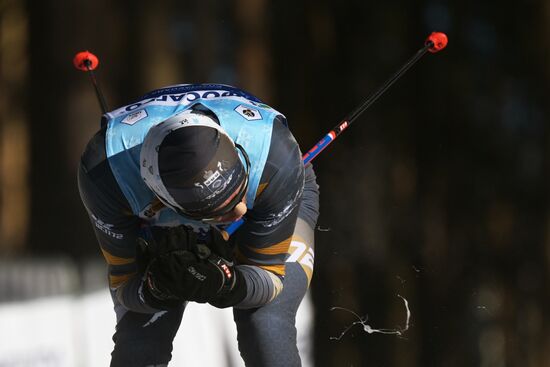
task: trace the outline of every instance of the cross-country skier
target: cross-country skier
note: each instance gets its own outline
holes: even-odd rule
[[[304,167],[298,145],[287,126],[284,116],[245,91],[230,86],[214,84],[172,86],[152,91],[135,102],[103,115],[103,128],[89,141],[77,173],[81,198],[88,212],[102,252],[109,266],[109,283],[117,319],[111,366],[166,366],[171,359],[172,343],[188,301],[207,303],[219,308],[233,307],[241,355],[248,366],[300,366],[296,344],[295,313],[310,283],[313,270],[313,232],[318,214],[318,188],[312,166]],[[223,240],[218,228],[243,216],[246,221],[227,242]]]

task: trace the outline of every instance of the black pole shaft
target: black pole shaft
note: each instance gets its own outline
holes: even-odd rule
[[[357,108],[343,121],[348,121],[348,126],[360,115],[368,108],[393,84],[429,50],[433,46],[433,42],[428,41],[423,48],[419,50],[395,73],[377,90],[372,94]],[[335,130],[341,130],[337,128],[340,124],[335,127]]]
[[[88,70],[92,83],[94,87],[97,98],[100,104],[101,109],[103,114],[107,113],[108,109],[108,108],[103,95],[100,89],[92,69],[88,68]]]
[[[357,108],[345,119],[343,120],[337,125],[303,156],[304,164],[308,164],[312,160],[322,151],[335,140],[337,136],[349,127],[353,121],[367,109],[371,105],[393,84],[431,48],[435,45],[431,40],[428,40],[423,47],[419,50],[395,73],[376,91],[372,94]],[[230,224],[222,230],[222,234],[226,240],[244,223],[244,219],[241,219]]]
[[[89,59],[85,59],[87,60],[84,60],[84,65],[86,68],[90,76],[90,78],[94,87],[96,95],[97,98],[101,108],[103,114],[107,113],[108,109],[105,99],[98,84],[98,83],[92,68],[91,67],[92,63]]]

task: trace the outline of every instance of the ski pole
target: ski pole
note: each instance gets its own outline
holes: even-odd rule
[[[99,61],[97,57],[92,53],[88,51],[84,51],[76,54],[73,60],[73,65],[79,70],[89,73],[91,80],[95,90],[96,96],[99,102],[103,114],[105,114],[108,110],[107,104],[106,104],[104,96],[98,84],[97,80],[93,71],[98,67]]]
[[[428,52],[435,53],[440,51],[445,48],[448,42],[448,38],[444,33],[438,32],[432,32],[425,41],[424,46],[420,49],[405,63],[377,90],[372,94],[346,118],[345,118],[331,130],[316,144],[306,153],[302,157],[305,166],[311,161],[343,132],[392,85],[413,65],[423,56]],[[226,240],[244,223],[244,219],[243,218],[230,224],[221,231]]]

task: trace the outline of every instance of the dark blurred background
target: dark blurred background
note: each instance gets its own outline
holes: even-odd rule
[[[5,260],[33,257],[62,258],[78,265],[101,256],[76,188],[76,166],[86,142],[99,127],[100,109],[87,76],[72,67],[72,57],[78,51],[89,50],[101,57],[97,75],[111,109],[131,101],[149,90],[175,83],[220,82],[244,88],[285,114],[304,152],[361,102],[422,45],[426,35],[435,30],[447,32],[450,44],[441,54],[427,55],[314,162],[321,190],[322,211],[316,236],[316,266],[311,289],[315,307],[315,357],[317,366],[550,366],[549,265],[550,258],[549,177],[550,160],[549,91],[550,2],[541,0],[486,2],[449,0],[385,1],[298,1],[280,0],[192,1],[34,1],[0,0],[0,256]],[[365,333],[358,324],[338,341],[332,339],[357,319],[348,312],[330,309],[339,305],[367,317],[372,327],[403,328],[406,312],[398,295],[407,298],[411,311],[410,329],[401,337]]]

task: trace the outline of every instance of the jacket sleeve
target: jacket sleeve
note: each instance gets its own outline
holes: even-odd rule
[[[247,296],[243,302],[236,307],[245,308],[258,307],[273,300],[281,291],[285,272],[285,261],[287,257],[292,235],[295,227],[304,187],[304,168],[299,147],[290,131],[283,122],[282,118],[277,118],[274,123],[270,148],[266,164],[261,178],[253,208],[247,213],[245,222],[242,226],[234,235],[234,240],[236,244],[236,256],[238,267],[244,274],[249,291]]]
[[[142,276],[139,272],[136,260],[136,241],[140,233],[140,218],[133,214],[127,201],[114,178],[105,154],[105,130],[101,129],[91,140],[82,156],[78,171],[78,185],[81,198],[89,216],[103,256],[108,264],[108,281],[113,298],[129,310],[146,313],[152,313],[158,311],[147,304],[139,295],[139,291],[142,281]]]

